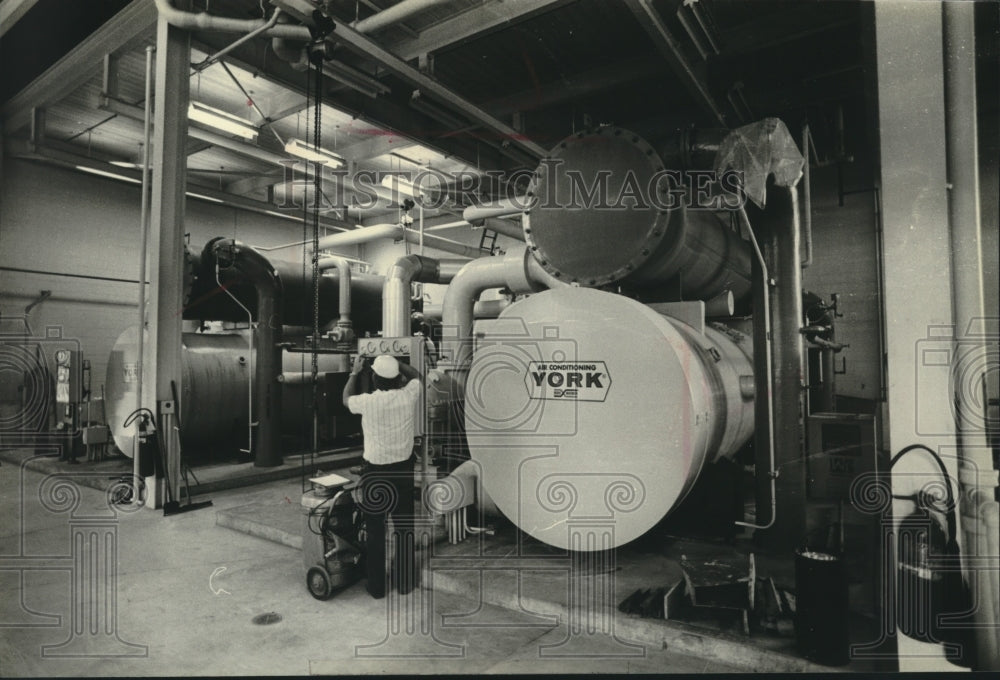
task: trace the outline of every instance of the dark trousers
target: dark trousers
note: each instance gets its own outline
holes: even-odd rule
[[[416,582],[414,531],[414,461],[412,457],[405,461],[384,465],[364,463],[360,485],[361,499],[359,504],[365,516],[366,534],[367,591],[375,597],[383,597],[391,585],[390,574],[386,573],[387,519],[391,516],[393,520],[392,544],[395,548],[391,576],[401,594],[410,593]]]

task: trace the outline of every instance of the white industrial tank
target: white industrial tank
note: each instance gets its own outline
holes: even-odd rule
[[[480,468],[482,484],[502,512],[528,534],[553,546],[570,548],[571,526],[582,521],[614,526],[614,546],[625,544],[647,531],[682,501],[706,463],[736,453],[753,432],[753,377],[750,338],[723,326],[704,326],[700,303],[649,306],[625,297],[593,289],[568,287],[541,292],[509,306],[495,321],[480,322],[476,330],[476,350],[466,386],[465,421],[471,457]]]

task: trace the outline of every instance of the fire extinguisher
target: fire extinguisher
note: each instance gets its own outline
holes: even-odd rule
[[[925,490],[906,496],[893,494],[893,498],[907,500],[914,504],[914,509],[897,525],[896,546],[897,565],[896,576],[896,616],[897,630],[910,638],[931,643],[945,643],[947,659],[965,666],[971,640],[967,634],[969,629],[959,617],[971,613],[971,596],[961,573],[960,551],[957,541],[957,526],[955,501],[951,485],[951,478],[937,453],[922,445],[912,445],[903,449],[890,461],[889,470],[905,454],[918,448],[930,453],[938,464],[944,481],[945,497],[941,499]]]
[[[138,441],[139,473],[140,477],[147,477],[161,474],[160,449],[155,421],[152,412],[147,408],[140,408],[130,414],[122,428],[128,428],[138,417],[139,423]]]

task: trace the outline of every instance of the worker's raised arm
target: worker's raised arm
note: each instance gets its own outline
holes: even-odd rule
[[[352,396],[356,395],[358,390],[358,377],[363,369],[365,358],[359,355],[355,360],[351,373],[345,385],[342,396],[342,401],[346,409],[349,408],[348,403],[348,399]]]
[[[403,362],[399,362],[399,368],[400,374],[406,378],[407,382],[416,378],[422,378],[422,376],[418,370],[413,366]]]

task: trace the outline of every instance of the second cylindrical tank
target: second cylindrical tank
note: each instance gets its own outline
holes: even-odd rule
[[[537,260],[547,271],[562,280],[589,287],[618,284],[655,301],[709,299],[729,290],[739,300],[750,291],[751,248],[717,212],[734,209],[740,200],[734,178],[715,178],[709,175],[685,176],[679,171],[667,170],[657,151],[639,136],[622,128],[604,127],[574,135],[557,145],[537,170],[531,187],[536,199],[524,229],[526,240]]]

